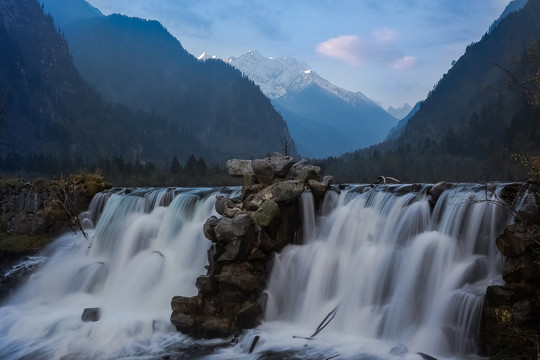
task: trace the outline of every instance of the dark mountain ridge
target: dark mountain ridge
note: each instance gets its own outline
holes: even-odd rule
[[[209,156],[213,153],[173,124],[158,116],[134,112],[123,106],[109,104],[87,84],[74,66],[66,42],[57,31],[51,17],[44,15],[42,7],[34,0],[5,0],[0,3],[0,48],[4,49],[0,61],[0,98],[1,110],[0,155],[5,158],[10,154],[46,154],[56,158],[66,158],[83,162],[94,161],[100,157],[122,156],[127,160],[154,161],[159,164],[167,163],[176,154],[185,154],[196,149],[199,155]]]
[[[113,14],[105,17],[95,17],[73,21],[64,28],[75,64],[85,78],[109,101],[125,104],[134,109],[155,112],[165,117],[220,153],[219,160],[235,157],[257,157],[272,151],[283,151],[282,142],[287,139],[292,153],[296,153],[286,124],[257,86],[235,68],[218,60],[199,61],[185,50],[181,45],[159,22]]]

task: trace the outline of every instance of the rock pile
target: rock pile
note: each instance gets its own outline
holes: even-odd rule
[[[519,212],[514,224],[507,226],[504,231],[497,239],[496,244],[498,249],[505,258],[502,274],[505,285],[490,286],[487,288],[484,305],[483,319],[484,323],[483,339],[486,352],[493,359],[536,359],[540,348],[540,233],[540,186],[536,185],[532,192],[536,195],[536,205]]]
[[[298,200],[304,191],[311,191],[317,199],[322,199],[329,188],[332,178],[326,176],[321,182],[321,168],[308,164],[305,160],[295,163],[292,157],[275,153],[263,159],[247,160],[228,160],[227,165],[229,175],[244,178],[241,198],[235,199],[217,197],[215,205],[216,211],[221,217],[211,216],[204,225],[204,234],[213,244],[209,251],[209,264],[207,268],[207,274],[198,278],[195,283],[199,291],[197,296],[189,297],[175,296],[171,302],[172,311],[171,322],[179,331],[200,338],[226,337],[239,334],[243,329],[253,328],[258,325],[262,314],[261,296],[270,269],[268,265],[273,253],[279,251],[288,244],[297,242],[298,234],[301,224],[298,208]]]

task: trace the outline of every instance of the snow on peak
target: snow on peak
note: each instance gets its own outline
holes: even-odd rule
[[[217,56],[215,55],[210,55],[206,53],[208,52],[203,52],[202,54],[197,57],[197,58],[199,61],[203,61],[209,59],[217,59]]]
[[[238,57],[230,57],[224,61],[236,67],[256,83],[267,97],[274,99],[280,98],[286,96],[287,94],[299,92],[311,85],[316,85],[346,101],[353,103],[360,102],[365,103],[371,101],[360,92],[355,93],[338,87],[321,77],[306,64],[299,62],[290,56],[286,56],[278,58],[270,57],[265,57],[258,52],[250,49],[249,52]]]

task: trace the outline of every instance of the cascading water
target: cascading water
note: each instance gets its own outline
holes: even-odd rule
[[[129,193],[100,194],[94,198],[89,211],[83,215],[89,238],[78,235],[68,234],[55,241],[47,252],[53,253],[47,262],[10,301],[0,309],[2,324],[0,331],[0,359],[59,359],[64,358],[89,359],[118,358],[140,354],[148,355],[161,352],[172,336],[178,342],[178,334],[169,322],[171,298],[175,295],[196,295],[195,279],[205,272],[209,242],[202,233],[202,225],[213,212],[215,196],[207,196],[207,189],[142,189]],[[81,322],[82,309],[97,307],[101,310],[101,319],[96,322]],[[97,228],[92,230],[92,223],[97,221]]]
[[[278,359],[267,353],[292,351],[298,359],[327,359],[339,354],[338,359],[420,359],[416,352],[424,352],[442,358],[468,358],[476,353],[483,293],[489,284],[500,281],[501,258],[495,247],[495,237],[512,218],[498,203],[498,197],[478,186],[457,186],[444,192],[433,208],[424,190],[412,194],[401,187],[380,186],[376,188],[357,186],[340,193],[329,191],[316,219],[310,192],[301,198],[304,245],[291,245],[276,257],[266,292],[264,322],[259,328],[245,332],[237,344],[197,358],[228,359]],[[206,189],[140,189],[132,192],[106,193],[97,195],[82,220],[89,238],[71,234],[60,237],[44,254],[50,258],[0,310],[0,358],[13,359],[108,359],[130,358],[153,359],[171,355],[167,349],[180,343],[189,348],[195,342],[176,332],[169,322],[171,297],[196,295],[195,279],[205,272],[209,242],[202,234],[203,223],[212,214],[216,193]],[[324,317],[335,308],[335,317],[314,340],[307,340]],[[82,322],[83,308],[101,309],[101,319],[96,322]],[[255,334],[261,336],[253,354],[247,354]]]
[[[329,198],[337,206],[320,219],[316,234],[302,246],[290,246],[277,256],[267,291],[268,298],[265,313],[266,322],[284,322],[313,331],[326,314],[336,308],[335,317],[327,327],[326,332],[370,339],[381,339],[413,350],[443,357],[459,357],[471,356],[477,353],[483,297],[486,287],[500,279],[501,258],[495,246],[495,238],[511,219],[510,212],[505,211],[497,192],[488,194],[483,187],[460,186],[444,192],[432,210],[425,192],[399,195],[399,187],[392,191],[381,191],[377,189],[362,188]],[[380,351],[388,356],[388,345]]]

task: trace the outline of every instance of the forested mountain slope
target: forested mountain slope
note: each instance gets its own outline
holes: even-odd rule
[[[43,14],[42,8],[36,0],[5,0],[0,3],[0,47],[2,51],[0,58],[0,104],[1,112],[0,153],[10,169],[20,167],[23,157],[46,154],[48,158],[83,163],[94,161],[100,157],[120,156],[129,161],[137,159],[143,161],[168,162],[175,154],[182,154],[194,149],[200,150],[201,155],[211,156],[199,142],[181,131],[178,126],[166,121],[163,117],[141,113],[135,113],[124,106],[109,104],[85,82],[73,65],[66,42],[58,33],[51,18]]]
[[[465,53],[441,79],[409,121],[399,137],[369,149],[359,150],[337,159],[329,159],[325,164],[330,172],[339,173],[345,178],[356,180],[366,174],[372,179],[379,175],[391,175],[406,181],[436,181],[440,179],[465,181],[502,180],[516,179],[520,177],[513,154],[534,153],[540,150],[540,113],[537,102],[539,94],[538,77],[540,66],[540,1],[529,1],[522,10],[509,14],[478,42],[468,46]]]

